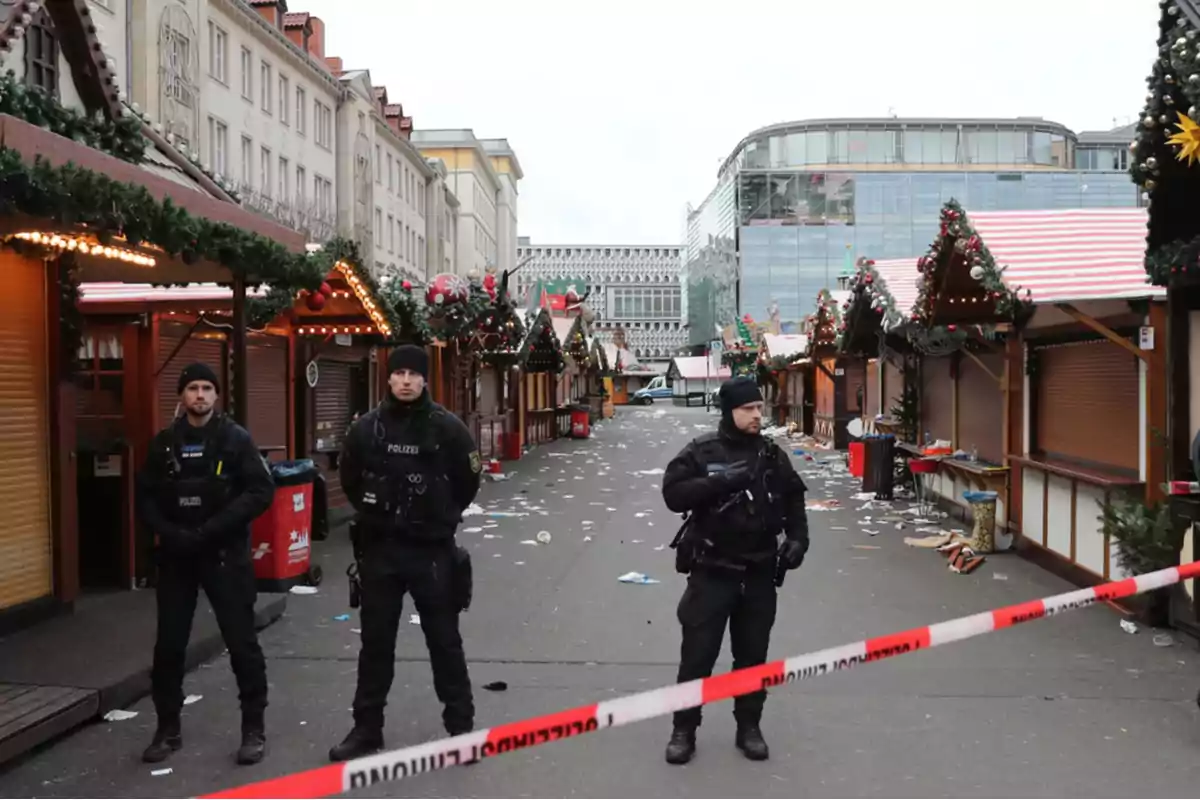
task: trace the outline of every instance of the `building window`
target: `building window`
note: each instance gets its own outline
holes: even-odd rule
[[[425,242],[424,237],[420,236],[417,240],[417,257],[418,255],[417,263],[418,269],[423,271],[426,265]]]
[[[58,59],[59,49],[50,18],[44,8],[35,15],[26,35],[25,50],[25,85],[41,89],[53,97],[59,96],[58,79]]]
[[[261,147],[260,174],[260,190],[266,196],[270,198],[273,186],[271,176],[272,162],[272,158],[270,149],[266,147]]]
[[[318,100],[314,100],[314,121],[316,142],[319,146],[329,149],[332,143],[332,113],[329,107],[325,105]]]
[[[290,178],[290,168],[288,159],[280,156],[278,166],[278,193],[277,197],[280,202],[286,203],[290,197],[288,182]]]
[[[388,249],[389,253],[395,253],[395,220],[393,215],[389,214],[387,218],[387,226],[389,242]]]
[[[227,168],[228,126],[212,117],[209,117],[209,162],[214,173],[219,176],[227,176]]]
[[[261,63],[260,70],[261,96],[261,107],[262,111],[268,114],[273,113],[272,94],[272,67],[265,61]]]
[[[425,216],[425,207],[426,203],[425,194],[425,186],[423,182],[418,188],[417,197],[417,209],[419,214],[423,217]]]
[[[389,153],[387,157],[387,166],[388,184],[387,186],[389,193],[394,193],[395,189],[394,172],[394,163],[393,156]]]
[[[376,207],[374,212],[375,224],[375,234],[374,236],[376,248],[382,248],[383,244],[383,215],[381,207]]]
[[[297,133],[303,136],[306,132],[306,114],[307,110],[306,95],[306,90],[302,87],[298,86],[296,89],[295,120]]]
[[[251,51],[247,48],[243,47],[241,53],[242,97],[248,101],[252,102],[253,98],[252,57]]]
[[[289,125],[289,119],[290,83],[288,78],[281,74],[278,79],[279,89],[278,97],[279,109],[279,115],[281,123],[285,125]]]
[[[333,211],[332,181],[319,175],[314,175],[314,200],[316,201],[318,214],[322,216],[329,214]]]
[[[307,187],[306,170],[303,166],[297,166],[296,171],[296,178],[295,182],[296,190],[296,198],[299,205],[303,206],[306,200],[305,192]]]
[[[381,146],[377,143],[374,148],[375,156],[374,168],[375,178],[376,185],[382,185],[382,180],[383,160],[381,152]],[[391,158],[389,154],[388,159],[388,164],[390,168]]]
[[[227,83],[228,33],[210,21],[208,25],[209,43],[209,75],[222,83]]]
[[[249,137],[243,136],[241,140],[241,181],[244,187],[252,187],[252,141]]]

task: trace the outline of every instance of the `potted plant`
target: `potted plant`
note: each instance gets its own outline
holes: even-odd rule
[[[1130,574],[1137,575],[1169,568],[1178,564],[1183,532],[1174,526],[1168,505],[1160,502],[1148,506],[1134,497],[1116,495],[1102,507],[1100,518],[1103,528],[1110,541],[1116,543],[1118,564]],[[1171,592],[1170,587],[1162,587],[1141,597],[1139,604],[1141,621],[1156,628],[1168,625]]]

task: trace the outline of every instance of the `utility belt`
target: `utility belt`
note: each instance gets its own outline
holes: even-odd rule
[[[473,596],[473,568],[469,551],[454,543],[452,532],[445,542],[453,547],[451,575],[453,594],[458,611],[462,612],[469,609]],[[352,609],[360,608],[361,603],[362,587],[360,573],[362,564],[366,555],[366,538],[371,535],[365,531],[362,522],[356,518],[349,523],[349,534],[355,559],[348,567],[346,573],[349,579],[349,604]]]
[[[678,573],[687,574],[703,569],[740,576],[746,574],[752,565],[746,561],[728,554],[740,550],[745,536],[756,536],[756,533],[739,533],[737,527],[724,524],[726,513],[732,510],[744,493],[739,492],[716,508],[685,515],[682,523],[670,545],[675,551],[675,568]],[[769,516],[763,525],[775,525]]]

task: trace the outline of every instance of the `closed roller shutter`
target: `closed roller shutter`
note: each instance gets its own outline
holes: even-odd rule
[[[166,428],[174,420],[179,403],[178,382],[180,371],[190,363],[199,362],[209,365],[221,379],[218,408],[224,411],[228,388],[224,358],[225,349],[223,339],[214,337],[213,331],[202,324],[192,333],[178,353],[171,357],[177,345],[188,333],[192,326],[187,323],[165,321],[160,323],[158,352],[155,369],[162,369],[157,379],[158,397],[158,417],[156,421],[157,429]]]
[[[52,594],[52,539],[49,504],[49,441],[47,351],[46,274],[43,264],[6,253],[0,256],[4,271],[7,301],[4,313],[0,314],[0,503],[5,519],[0,528],[0,610]]]
[[[320,452],[334,452],[340,450],[349,424],[350,410],[350,385],[351,363],[321,358],[318,363],[319,377],[314,393],[315,448]],[[332,468],[327,458],[318,459],[326,480],[327,502],[329,509],[343,506],[348,502],[341,488],[338,471]]]
[[[287,375],[287,339],[275,336],[252,335],[247,339],[248,411],[248,429],[256,445],[262,448],[287,447],[289,418]],[[286,450],[269,452],[271,460],[280,460],[286,458]]]
[[[1136,474],[1139,469],[1139,371],[1137,358],[1116,344],[1104,340],[1038,348],[1035,381],[1036,415],[1035,450],[1049,457],[1095,466],[1121,469]]]
[[[920,398],[921,428],[918,432],[919,443],[924,444],[927,433],[934,440],[951,441],[953,430],[952,380],[950,374],[950,362],[948,358],[932,358],[926,357],[921,365],[923,384]]]
[[[967,453],[971,452],[972,447],[976,448],[979,458],[999,464],[1004,457],[1003,440],[1004,395],[998,380],[986,372],[973,360],[964,356],[960,363],[958,386],[958,446]],[[1003,376],[1004,356],[999,353],[985,353],[977,356],[994,375]]]

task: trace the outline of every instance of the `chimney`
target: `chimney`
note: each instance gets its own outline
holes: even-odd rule
[[[343,74],[344,70],[343,60],[339,57],[325,57],[325,63],[328,69],[336,76]]]
[[[311,27],[311,33],[308,39],[307,50],[318,62],[324,62],[325,58],[325,26],[322,20],[315,16],[309,16],[309,23]]]
[[[407,139],[408,137],[402,127],[403,115],[403,109],[401,104],[388,104],[384,110],[384,117],[387,124],[397,135]],[[411,133],[411,121],[410,123],[409,133]]]
[[[309,42],[312,31],[310,24],[310,16],[307,12],[284,13],[283,29],[286,37],[296,46],[305,52],[309,51]]]

